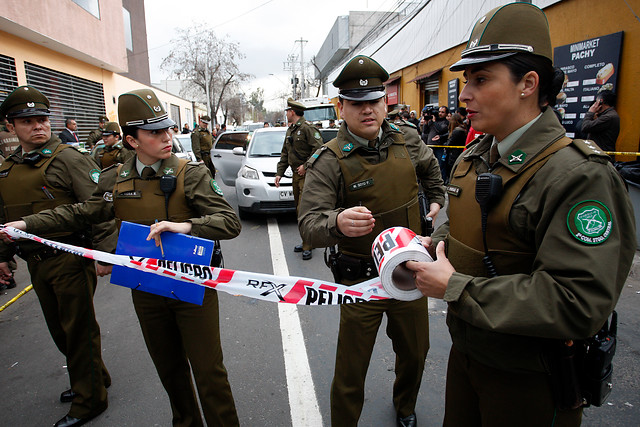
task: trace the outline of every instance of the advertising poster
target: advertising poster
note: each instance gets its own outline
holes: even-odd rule
[[[459,79],[458,78],[448,81],[448,108],[452,111],[458,108],[458,99],[459,83]]]
[[[623,32],[611,34],[581,41],[554,48],[554,65],[564,71],[565,77],[561,92],[558,94],[556,107],[562,118],[562,123],[566,130],[568,137],[576,137],[576,127],[595,100],[598,91],[607,89],[617,93],[617,81],[622,44]]]

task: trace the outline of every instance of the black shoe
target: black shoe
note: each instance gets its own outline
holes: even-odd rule
[[[7,289],[12,289],[16,287],[16,283],[13,277],[11,277],[8,284],[4,285],[6,288]]]
[[[54,427],[75,427],[83,425],[96,417],[106,410],[107,406],[105,403],[105,406],[98,412],[91,416],[84,418],[78,418],[72,417],[68,414],[64,417],[54,424]]]
[[[312,257],[312,251],[310,250],[304,250],[302,254],[302,259],[305,260],[310,260]]]
[[[400,427],[417,427],[417,419],[415,413],[403,418],[398,415],[397,418],[397,426]]]
[[[64,403],[68,403],[73,401],[73,400],[77,394],[71,389],[68,389],[61,393],[60,398],[60,402]]]
[[[301,244],[294,246],[294,252],[301,252],[303,251],[303,247],[302,244]]]

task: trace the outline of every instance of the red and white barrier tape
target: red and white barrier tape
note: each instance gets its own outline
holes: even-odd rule
[[[173,261],[117,255],[58,242],[40,237],[11,227],[5,227],[1,230],[14,239],[29,239],[57,249],[98,261],[140,270],[186,282],[193,283],[212,288],[234,295],[240,295],[267,301],[305,305],[332,305],[389,299],[390,295],[385,291],[378,277],[352,286],[348,286],[319,280],[292,276],[285,277],[206,266]]]

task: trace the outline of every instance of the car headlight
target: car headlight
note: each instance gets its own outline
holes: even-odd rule
[[[258,180],[259,176],[257,170],[247,166],[243,166],[240,171],[240,176],[247,179],[251,179]]]

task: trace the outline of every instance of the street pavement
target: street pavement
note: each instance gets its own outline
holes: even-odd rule
[[[298,426],[306,424],[291,419],[283,342],[277,304],[220,292],[221,335],[226,364],[241,424],[245,426]],[[0,313],[0,426],[49,426],[66,414],[68,404],[59,403],[59,394],[69,386],[64,359],[55,346],[47,330],[35,293],[31,291]],[[109,409],[87,425],[96,427],[117,426],[170,426],[171,414],[168,400],[146,350],[131,300],[129,289],[109,284],[108,278],[101,278],[94,301],[102,335],[103,357],[113,379],[109,392]],[[586,408],[583,420],[583,426],[638,426],[640,422],[640,371],[636,368],[640,360],[640,259],[636,253],[636,260],[617,307],[619,315],[618,348],[614,363],[614,388],[606,404],[599,408]],[[333,372],[339,317],[339,307],[302,307],[298,311],[318,407],[325,427],[330,425],[329,393]],[[446,303],[430,299],[430,338],[431,344],[416,410],[420,426],[436,426],[442,424],[446,365],[450,342],[445,322]],[[366,397],[360,426],[395,426],[395,415],[392,403],[394,355],[382,322],[366,382]],[[267,220],[274,217],[256,216],[243,221],[243,231],[237,239],[222,242],[226,268],[273,274]],[[331,274],[322,259],[322,250],[315,249],[313,260],[304,261],[292,249],[300,240],[294,215],[276,216],[289,274],[331,281]],[[17,288],[0,293],[0,307],[30,283],[25,264],[21,262],[16,276]],[[222,186],[227,199],[235,207],[235,192],[233,187]]]

